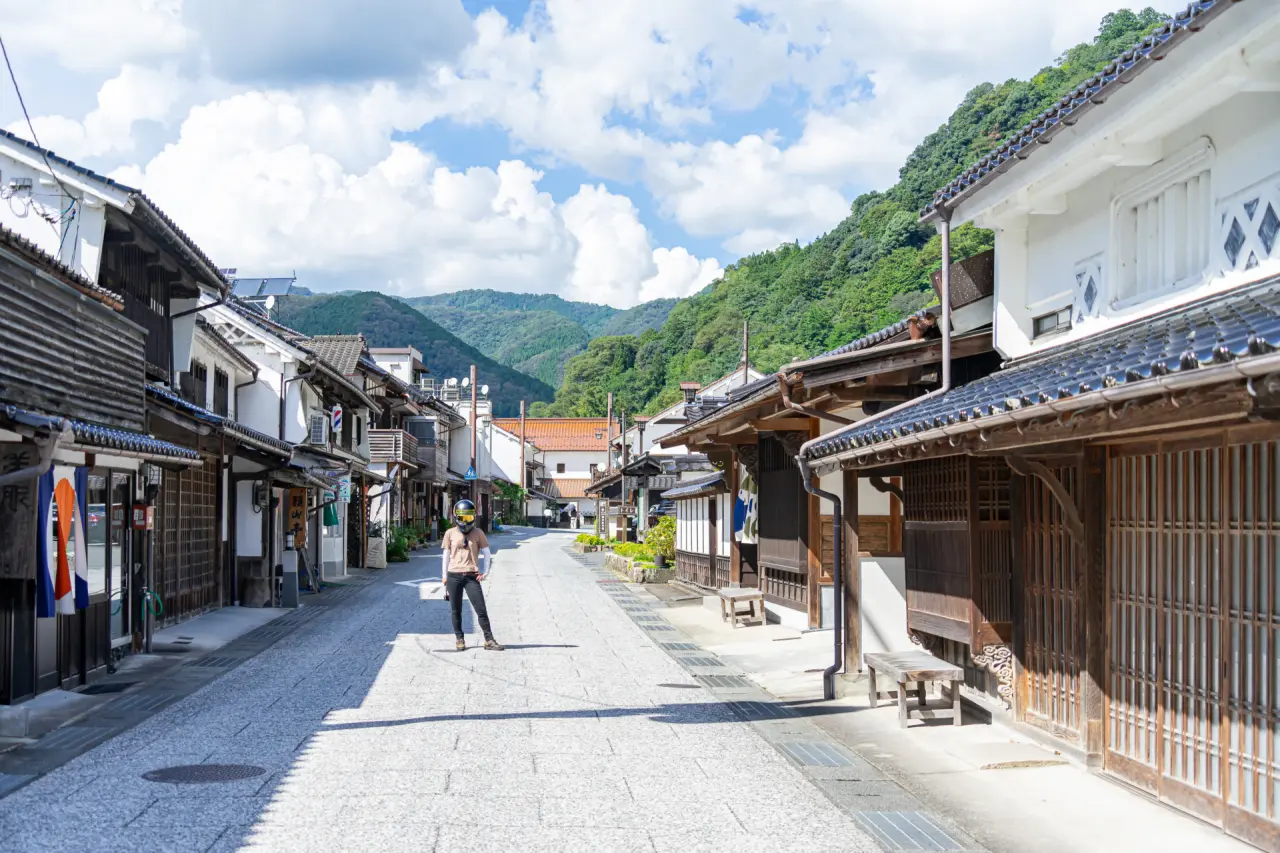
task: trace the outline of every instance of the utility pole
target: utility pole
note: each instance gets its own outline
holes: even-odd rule
[[[609,391],[607,399],[607,421],[608,427],[607,442],[606,446],[607,450],[606,469],[608,474],[613,470],[612,453],[613,421],[613,393]]]
[[[525,453],[526,455],[526,417],[525,400],[520,400],[520,452],[519,467],[520,486],[523,491],[529,487]],[[522,499],[521,516],[525,518],[527,524],[527,515],[528,503],[527,499]]]
[[[749,384],[749,326],[748,321],[744,320],[742,353],[743,369],[743,385]]]
[[[469,415],[470,439],[470,469],[477,478],[471,481],[471,499],[478,512],[478,473],[476,469],[477,459],[477,408],[478,398],[476,365],[472,364],[470,368],[469,380],[471,389],[471,403]]]

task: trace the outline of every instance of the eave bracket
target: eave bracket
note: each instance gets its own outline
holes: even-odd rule
[[[1077,544],[1083,544],[1085,537],[1084,527],[1079,508],[1059,478],[1041,462],[1014,456],[1007,456],[1006,460],[1013,471],[1024,476],[1034,476],[1040,479],[1055,497],[1062,511],[1066,528]]]

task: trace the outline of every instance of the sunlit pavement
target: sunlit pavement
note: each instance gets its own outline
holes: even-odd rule
[[[446,603],[402,582],[438,575],[438,557],[417,558],[316,617],[279,643],[178,704],[0,801],[0,850],[174,851],[293,850],[447,851],[696,850],[768,851],[877,850],[875,843],[749,727],[703,689],[663,685],[690,684],[689,676],[610,601],[590,573],[567,556],[564,533],[514,533],[492,538],[498,555],[486,591],[495,632],[508,652],[454,651]],[[237,782],[166,785],[141,778],[151,770],[200,763],[250,766],[263,772]]]

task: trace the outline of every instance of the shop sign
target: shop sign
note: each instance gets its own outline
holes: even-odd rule
[[[346,503],[351,501],[351,480],[350,476],[344,476],[339,480],[338,487],[338,501]]]
[[[133,529],[141,531],[154,529],[154,507],[146,504],[138,503],[133,505]]]
[[[294,545],[295,549],[301,549],[305,546],[306,536],[306,522],[308,499],[308,493],[306,489],[300,488],[291,488],[289,492],[288,509],[288,528],[294,535]]]
[[[0,574],[0,578],[32,580],[36,577],[37,483],[35,476],[0,487]],[[14,473],[33,466],[39,462],[39,452],[32,444],[2,444],[0,448],[0,475]]]

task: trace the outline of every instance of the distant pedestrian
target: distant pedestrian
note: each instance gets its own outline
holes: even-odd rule
[[[465,636],[462,629],[462,601],[464,592],[471,602],[485,639],[485,649],[501,652],[505,648],[493,637],[481,584],[491,565],[492,559],[488,541],[483,531],[475,528],[476,512],[474,504],[466,499],[457,502],[453,509],[453,519],[456,526],[445,533],[442,542],[442,578],[445,585],[446,597],[451,607],[452,624],[458,652],[466,649]]]

